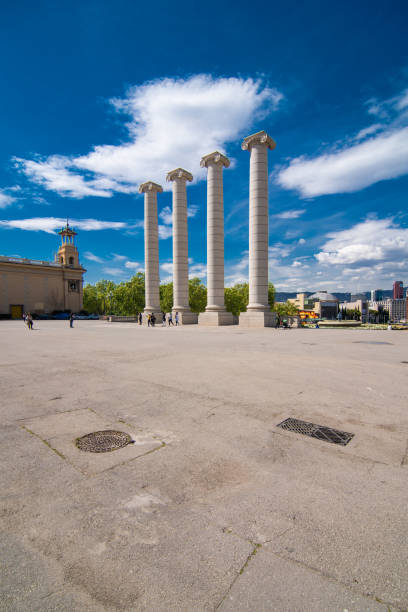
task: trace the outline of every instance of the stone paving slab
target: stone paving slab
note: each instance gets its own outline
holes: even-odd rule
[[[317,573],[311,569],[258,549],[249,559],[244,572],[233,585],[230,591],[217,609],[221,612],[234,612],[238,610],[245,612],[268,612],[275,610],[282,612],[324,612],[328,610],[342,612],[389,612],[390,608],[385,604],[376,601],[371,598],[365,597]]]
[[[43,321],[32,335],[20,322],[0,322],[0,520],[2,551],[0,610],[62,610],[100,612],[255,610],[345,611],[376,610],[399,612],[408,609],[407,552],[407,521],[408,415],[406,408],[408,373],[408,334],[357,330],[241,330],[237,327],[205,328],[196,326],[149,329],[130,324],[78,321],[72,331],[65,322]],[[136,437],[141,452],[131,446],[89,459],[88,471],[76,463],[75,436],[114,425]],[[343,448],[275,428],[288,415],[355,433],[352,443]],[[136,456],[122,458],[125,449],[136,450]]]

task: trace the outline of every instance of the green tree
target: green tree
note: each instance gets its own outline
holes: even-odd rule
[[[249,283],[239,283],[231,287],[225,288],[224,293],[225,304],[226,310],[237,316],[242,312],[246,311],[249,300]],[[275,288],[272,282],[268,284],[268,301],[272,311],[275,300]]]
[[[95,287],[97,295],[99,308],[99,314],[105,314],[111,309],[112,305],[113,298],[114,292],[116,288],[116,284],[112,281],[103,279],[95,284]]]
[[[173,304],[173,282],[168,282],[170,283],[160,284],[160,303],[161,311],[165,313],[171,312]]]
[[[194,278],[189,280],[189,302],[190,308],[192,312],[197,313],[204,312],[206,307],[207,301],[207,289],[206,287],[199,278]]]
[[[249,299],[249,287],[248,283],[237,283],[232,287],[224,288],[224,297],[226,310],[237,316],[242,312],[245,312],[246,310]]]
[[[99,306],[98,296],[97,292],[96,287],[88,283],[83,290],[83,308],[90,313],[98,314],[100,313]]]
[[[298,310],[294,304],[288,301],[285,303],[275,303],[273,307],[273,311],[277,313],[280,318],[282,319],[283,317],[294,316],[298,315]]]
[[[273,310],[273,308],[275,301],[275,288],[273,284],[274,283],[269,282],[268,285],[268,300],[271,310]]]
[[[145,304],[145,274],[140,272],[135,275],[126,283],[128,291],[128,295],[127,308],[128,314],[134,314],[143,311]]]

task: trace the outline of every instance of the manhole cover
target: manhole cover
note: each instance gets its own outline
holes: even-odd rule
[[[328,442],[345,446],[347,445],[354,436],[354,434],[342,431],[292,418],[289,418],[278,424],[278,427],[290,431]]]
[[[79,450],[90,452],[99,453],[113,451],[132,443],[133,441],[130,435],[122,431],[108,430],[107,430],[90,433],[80,438],[77,438],[75,442]]]

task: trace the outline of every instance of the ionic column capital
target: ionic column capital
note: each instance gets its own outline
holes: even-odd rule
[[[167,174],[166,180],[170,182],[179,179],[190,182],[194,179],[193,178],[192,174],[185,170],[181,168],[178,168],[171,171]]]
[[[201,167],[208,167],[208,165],[213,164],[222,165],[227,168],[230,166],[230,162],[228,158],[219,152],[215,151],[202,157],[200,164]]]
[[[241,147],[244,150],[251,150],[251,147],[255,144],[263,144],[267,146],[271,151],[276,147],[276,143],[266,132],[262,130],[262,131],[258,132],[247,137],[243,141]]]
[[[163,189],[160,185],[150,181],[143,183],[139,186],[138,191],[140,193],[151,192],[155,192],[162,193]]]

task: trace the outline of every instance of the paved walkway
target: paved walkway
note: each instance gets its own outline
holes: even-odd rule
[[[71,331],[67,322],[42,321],[32,333],[19,322],[0,322],[1,485],[0,610],[28,612],[173,611],[335,612],[399,611],[408,609],[407,542],[408,413],[407,409],[408,333],[355,330],[246,330],[234,328],[142,328],[133,324],[77,321]],[[75,437],[110,427],[129,432],[136,443],[107,454],[83,453],[74,446]],[[356,434],[345,448],[286,431],[275,426],[291,416]]]

